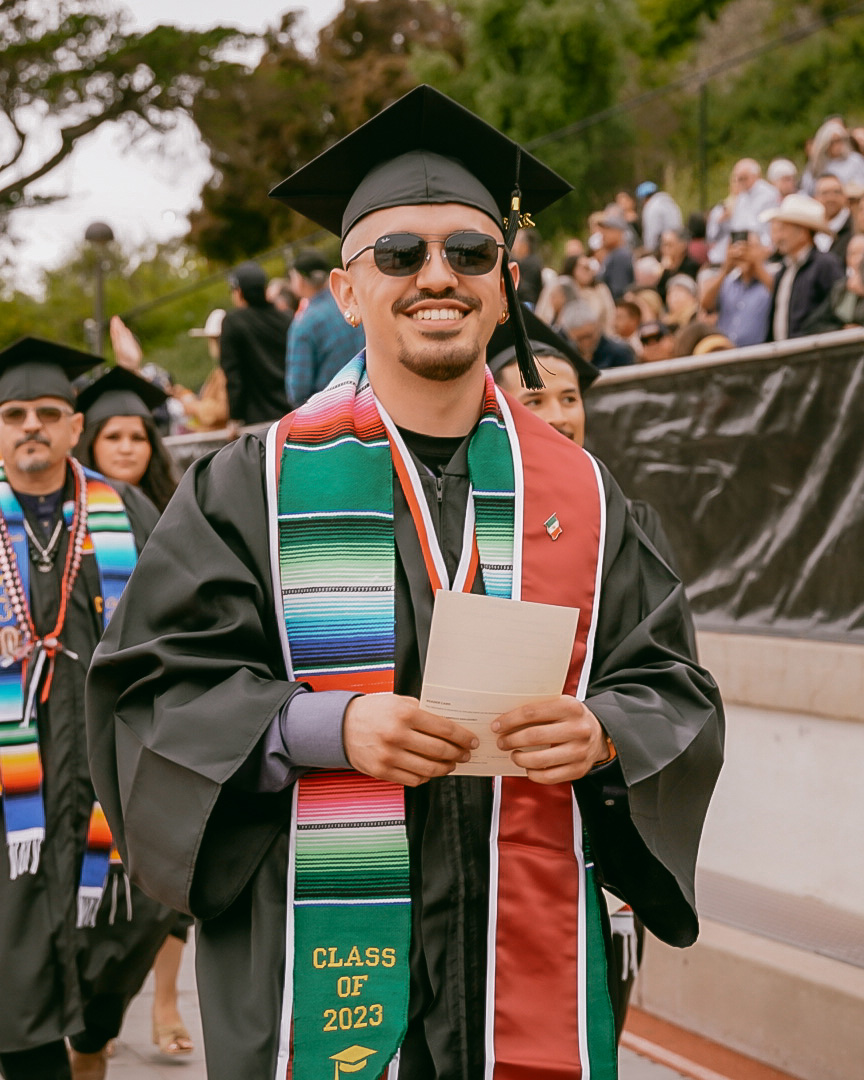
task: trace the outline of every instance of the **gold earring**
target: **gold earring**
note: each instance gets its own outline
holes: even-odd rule
[[[497,323],[501,325],[505,324],[509,318],[509,310],[506,303]]]
[[[350,309],[346,309],[344,313],[344,318],[352,327],[356,328],[358,324],[358,320],[356,316]]]

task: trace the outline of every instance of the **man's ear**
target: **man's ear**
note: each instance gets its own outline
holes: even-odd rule
[[[341,268],[333,268],[330,273],[329,283],[331,292],[338,306],[343,313],[347,311],[352,312],[360,322],[360,313],[350,276],[349,271]]]
[[[514,288],[517,288],[520,280],[520,268],[517,262],[511,257],[508,263],[508,267],[512,277]],[[504,286],[503,278],[501,285],[503,295]]]

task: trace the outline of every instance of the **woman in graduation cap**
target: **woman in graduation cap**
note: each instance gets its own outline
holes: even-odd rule
[[[153,419],[153,410],[163,406],[168,396],[161,387],[118,365],[79,392],[77,404],[84,417],[84,428],[75,452],[80,461],[110,479],[124,482],[139,488],[161,512],[167,505],[176,488],[173,464]],[[177,978],[190,919],[180,914],[166,939],[154,963],[153,1041],[166,1056],[186,1055],[193,1049],[189,1033],[180,1016],[178,1008]]]
[[[119,365],[79,392],[77,404],[84,417],[84,429],[75,454],[81,462],[111,479],[119,480],[140,488],[160,512],[164,510],[176,487],[173,464],[153,419],[153,410],[164,404],[168,396],[161,388]]]
[[[527,386],[542,386],[524,330],[508,250],[523,212],[537,213],[569,190],[567,182],[460,105],[424,85],[411,92],[280,185],[272,194],[342,238],[342,261],[329,280],[347,323],[364,325],[367,345],[319,395],[271,429],[266,445],[248,435],[188,471],[153,536],[91,669],[88,704],[93,774],[134,876],[154,894],[200,918],[196,960],[209,1080],[312,1078],[360,1071],[401,1080],[613,1079],[617,1061],[596,880],[616,888],[663,941],[688,946],[698,931],[693,885],[698,838],[720,760],[721,704],[714,680],[688,657],[681,630],[682,585],[661,558],[642,543],[619,489],[602,466],[496,389],[483,361],[496,322],[514,319],[517,362]],[[448,588],[580,609],[564,694],[496,717],[495,736],[521,776],[450,776],[476,747],[468,728],[419,706],[436,590]]]

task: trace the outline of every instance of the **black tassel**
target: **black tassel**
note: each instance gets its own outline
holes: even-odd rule
[[[516,153],[515,174],[514,187],[511,197],[509,213],[506,219],[505,242],[507,249],[511,249],[520,225],[521,203],[521,191],[519,185],[521,162],[521,149],[517,146]]]
[[[527,332],[525,328],[521,305],[518,299],[510,270],[508,254],[505,249],[502,269],[504,276],[505,291],[510,317],[514,321],[513,336],[517,362],[522,383],[528,390],[540,390],[545,388],[529,343]]]

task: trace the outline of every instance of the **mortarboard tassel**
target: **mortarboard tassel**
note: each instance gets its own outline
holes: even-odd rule
[[[516,357],[522,383],[529,390],[542,390],[545,386],[539,372],[530,345],[522,313],[522,308],[517,296],[510,269],[509,254],[505,248],[502,270],[504,277],[505,291],[510,317],[514,321],[513,334]]]

